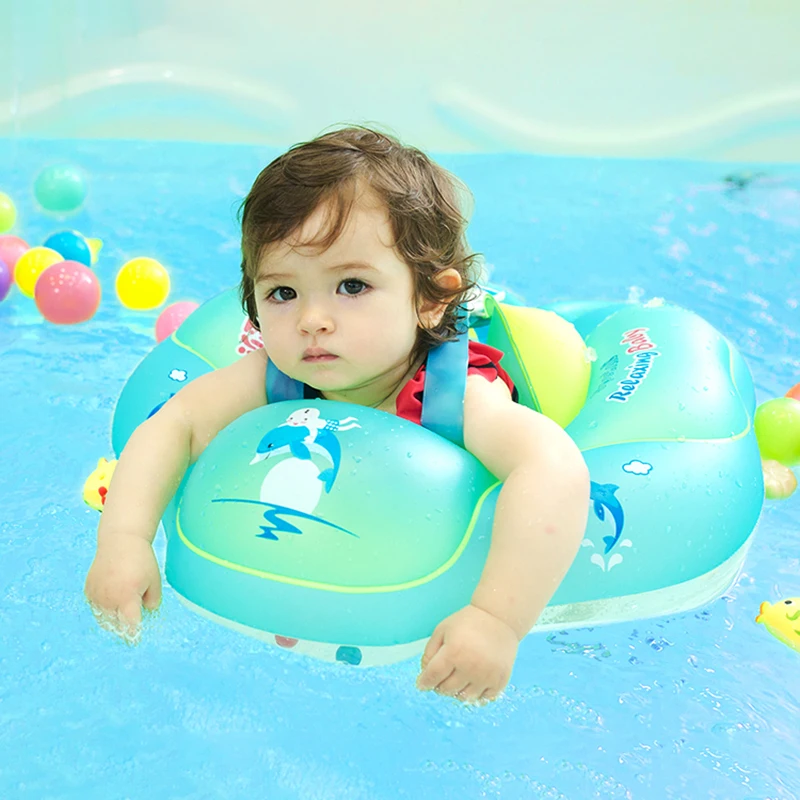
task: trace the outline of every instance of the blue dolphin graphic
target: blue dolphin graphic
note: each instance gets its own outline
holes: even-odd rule
[[[306,426],[299,426],[281,425],[274,428],[263,436],[256,449],[256,455],[250,464],[255,463],[264,459],[284,448],[288,448],[293,456],[298,459],[311,460],[311,453],[305,441],[309,436],[311,432]],[[314,443],[325,452],[332,463],[332,467],[321,471],[318,477],[325,485],[326,492],[330,492],[339,470],[341,459],[341,447],[335,435],[324,429],[316,432]]]
[[[607,554],[619,540],[624,526],[624,511],[615,493],[620,487],[613,484],[599,484],[591,481],[590,499],[593,503],[593,511],[602,522],[605,518],[605,510],[608,510],[615,524],[615,532],[613,536],[609,535],[602,538],[606,546],[604,552]]]

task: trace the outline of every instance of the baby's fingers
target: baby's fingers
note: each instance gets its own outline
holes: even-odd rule
[[[457,668],[450,676],[439,684],[435,689],[436,693],[445,696],[458,698],[460,700],[464,700],[466,695],[469,690],[471,685],[468,678],[460,671]]]
[[[142,604],[147,610],[152,611],[156,610],[160,606],[162,595],[162,590],[160,580],[157,580],[149,586],[142,596]]]
[[[490,688],[483,691],[477,702],[482,705],[492,702],[496,701],[502,692],[502,690],[492,689],[494,688]]]
[[[142,616],[141,599],[139,596],[128,600],[121,604],[119,610],[119,617],[123,627],[127,629],[130,634],[135,635],[139,628]]]
[[[96,621],[101,628],[117,635],[129,642],[133,642],[138,639],[141,616],[141,607],[138,597],[134,600],[125,602],[118,607],[101,606],[91,600],[89,604]]]
[[[427,643],[421,659],[421,666],[424,671],[428,664],[442,646],[444,638],[443,626],[439,625],[434,631]]]
[[[447,656],[445,648],[441,648],[430,661],[417,679],[417,688],[423,691],[428,691],[436,688],[453,673],[455,668],[453,664]]]

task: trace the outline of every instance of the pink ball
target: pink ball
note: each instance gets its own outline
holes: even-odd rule
[[[0,235],[0,261],[4,261],[10,269],[13,282],[14,270],[17,261],[22,254],[31,248],[28,243],[18,237],[10,235]]]
[[[73,261],[63,261],[52,265],[43,271],[35,285],[35,302],[40,312],[48,321],[58,324],[75,324],[89,320],[95,313],[99,305],[101,297],[101,289],[97,277],[93,271],[81,263]]]
[[[160,314],[156,321],[155,330],[156,341],[160,342],[167,338],[176,331],[188,316],[198,307],[197,303],[190,301],[180,301],[167,306]]]
[[[8,294],[11,285],[13,281],[11,270],[1,258],[0,260],[0,303],[4,300]]]

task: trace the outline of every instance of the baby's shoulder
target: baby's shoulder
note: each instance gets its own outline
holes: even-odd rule
[[[238,416],[266,402],[265,381],[267,360],[263,351],[253,351],[229,365],[212,371],[200,376],[186,385],[173,399],[178,402],[192,418],[196,415],[204,417],[223,417]]]
[[[189,424],[192,431],[192,461],[196,458],[217,433],[240,416],[266,403],[265,380],[267,359],[263,351],[254,351],[244,356],[232,364],[201,376],[184,387],[170,402]]]
[[[465,405],[471,405],[480,407],[486,404],[496,405],[508,402],[513,404],[512,394],[507,384],[503,380],[497,379],[494,375],[489,377],[481,373],[471,373],[467,375],[465,391]]]
[[[265,393],[265,385],[268,360],[264,349],[259,349],[248,353],[229,365],[213,371],[202,378],[205,382],[207,390],[219,392],[223,395],[238,395],[239,397],[253,395],[263,404],[266,400]]]

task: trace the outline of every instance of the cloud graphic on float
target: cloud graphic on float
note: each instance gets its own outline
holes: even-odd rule
[[[187,372],[184,370],[176,369],[172,369],[169,374],[169,378],[174,381],[178,382],[182,382],[186,381],[187,377]]]
[[[633,460],[621,466],[624,471],[630,474],[639,475],[646,475],[650,473],[653,468],[651,464],[637,460]]]

